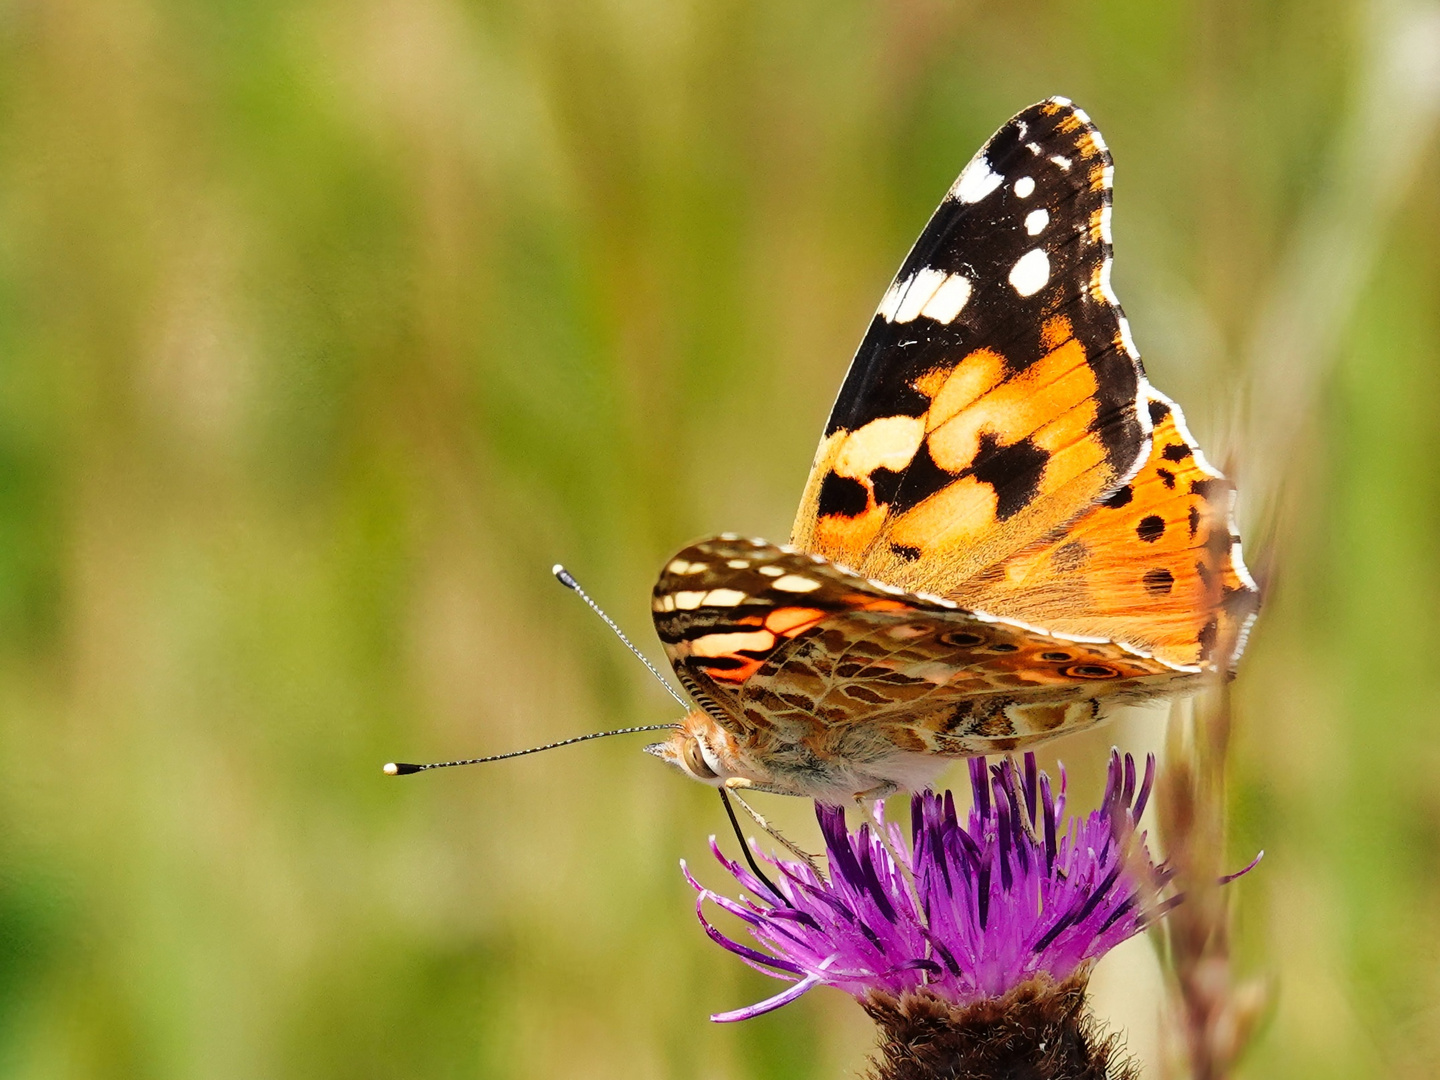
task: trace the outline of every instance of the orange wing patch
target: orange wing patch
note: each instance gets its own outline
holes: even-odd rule
[[[1046,352],[1021,372],[1012,372],[1003,356],[991,348],[976,349],[952,366],[929,369],[910,384],[931,403],[922,417],[881,417],[854,431],[836,431],[823,441],[797,518],[794,545],[908,590],[949,593],[957,584],[1043,537],[1099,497],[1119,479],[1099,432],[1095,372],[1066,315],[1046,319],[1040,334]],[[821,514],[823,489],[844,483],[855,495]]]
[[[1237,653],[1249,620],[1258,606],[1258,592],[1243,563],[1230,520],[1231,485],[1207,463],[1189,435],[1178,407],[1157,392],[1150,390],[1149,407],[1155,431],[1150,456],[1138,474],[1072,523],[948,594],[960,602],[1067,633],[1099,636],[1131,644],[1173,664],[1206,666],[1228,662],[1216,653],[1217,648]]]

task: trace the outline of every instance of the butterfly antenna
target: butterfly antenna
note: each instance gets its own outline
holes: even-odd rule
[[[620,628],[583,589],[576,580],[562,565],[557,563],[552,568],[552,572],[559,582],[577,595],[614,633],[625,646],[650,672],[676,701],[688,712],[693,707],[663,675],[657,668],[630,640]]]
[[[429,770],[494,762],[549,750],[595,739],[632,733],[674,730],[674,724],[663,724],[623,728],[601,732],[595,732],[568,738],[540,746],[489,756],[453,761],[419,764],[391,762],[383,766],[383,773],[390,776],[407,775]]]
[[[534,747],[500,754],[461,760],[421,764],[392,762],[383,766],[383,774],[391,776],[409,775],[428,770],[494,762],[549,750],[594,739],[633,733],[675,730],[674,723],[621,728],[609,731],[589,733]],[[641,662],[679,704],[688,711],[693,707],[664,677],[656,667],[630,640],[613,620],[598,606],[564,567],[557,563],[551,570],[559,581],[578,595],[585,603],[613,632],[633,655],[637,657]]]

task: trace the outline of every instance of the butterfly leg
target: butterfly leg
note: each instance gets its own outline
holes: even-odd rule
[[[900,790],[899,785],[887,781],[869,789],[854,794],[853,798],[858,805],[866,802],[884,799]]]
[[[752,807],[733,787],[730,793],[744,810],[760,828],[793,855],[805,863],[822,881],[824,877],[817,863],[817,857],[810,854],[792,842]]]

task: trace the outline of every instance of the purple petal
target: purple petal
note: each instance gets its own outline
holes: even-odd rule
[[[697,904],[697,916],[708,936],[718,944],[735,954],[751,961],[798,975],[804,970],[793,962],[764,954],[732,940],[708,922]]]
[[[1224,885],[1234,881],[1247,874],[1257,866],[1263,858],[1265,853],[1262,848],[1249,863],[1240,870],[1230,874],[1222,876],[1219,880],[1219,884]]]
[[[769,998],[748,1007],[727,1012],[713,1014],[709,1017],[713,1022],[722,1023],[734,1022],[753,1018],[775,1010],[799,998],[823,981],[823,976],[817,972],[806,976],[787,989]]]
[[[1033,827],[1036,820],[1038,788],[1038,765],[1034,753],[1027,751],[1024,757],[1025,779],[1024,788],[1026,803],[1030,821]]]
[[[1142,784],[1135,800],[1132,816],[1137,823],[1140,819],[1148,802],[1156,772],[1156,756],[1151,752],[1146,758],[1146,769]]]
[[[972,785],[973,799],[975,810],[982,819],[989,817],[990,809],[990,794],[986,761],[983,757],[971,758],[969,763]]]

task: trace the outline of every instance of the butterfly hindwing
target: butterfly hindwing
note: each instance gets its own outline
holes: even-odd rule
[[[661,574],[651,602],[657,630],[674,669],[696,700],[737,733],[768,729],[791,743],[818,729],[833,729],[857,723],[890,723],[924,737],[1005,737],[1017,734],[995,719],[1007,705],[1022,705],[1008,714],[1009,723],[1063,721],[1070,702],[1087,700],[1104,683],[1172,677],[1174,668],[1111,642],[1058,637],[1021,623],[970,611],[942,598],[917,596],[860,577],[826,561],[766,543],[725,536],[702,541],[677,554]],[[995,708],[976,707],[976,699],[990,699]],[[1036,708],[1041,699],[1059,710]]]
[[[1258,590],[1245,567],[1232,520],[1233,487],[1207,460],[1189,433],[1178,405],[1149,388],[1146,407],[1153,425],[1153,446],[1146,463],[1135,475],[1061,530],[1013,555],[991,571],[962,584],[953,594],[962,602],[1066,631],[1124,641],[1178,665],[1226,664],[1238,656],[1246,627],[1258,604]]]
[[[825,430],[793,530],[792,544],[906,589],[943,593],[1063,524],[1127,477],[1149,448],[1149,420],[1137,406],[1144,375],[1109,283],[1112,163],[1104,142],[1084,113],[1063,99],[1050,99],[1019,113],[995,134],[955,182],[891,284],[850,367]]]

